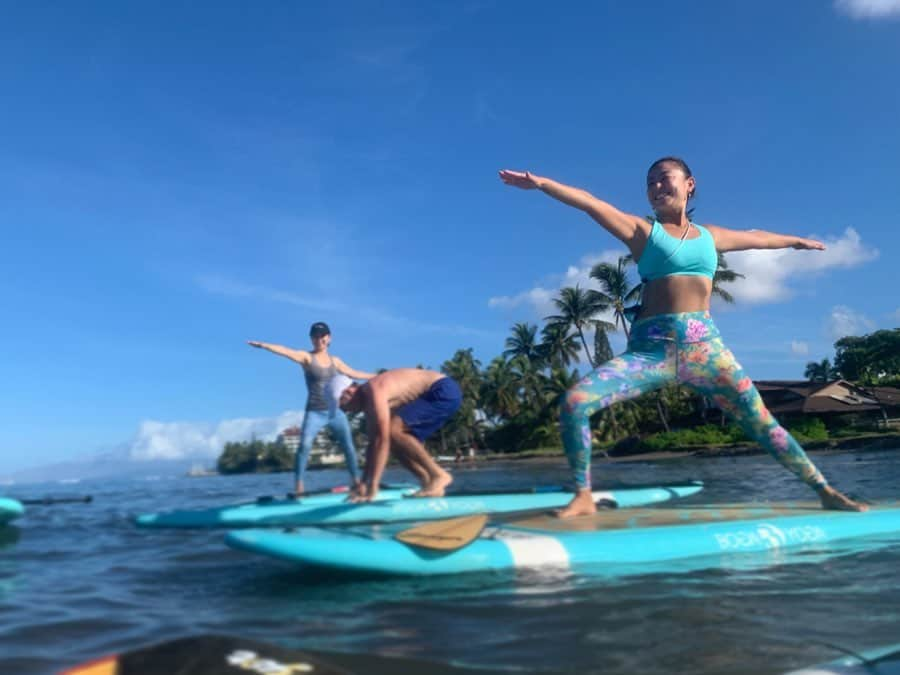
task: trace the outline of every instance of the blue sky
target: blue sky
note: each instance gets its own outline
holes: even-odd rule
[[[755,379],[800,378],[806,362],[832,356],[834,337],[898,325],[896,203],[900,173],[900,4],[899,0],[651,3],[505,3],[475,0],[456,3],[21,3],[7,8],[1,27],[0,275],[4,331],[0,331],[0,473],[116,448],[136,457],[214,457],[225,440],[273,432],[299,417],[306,397],[300,370],[288,362],[246,346],[248,338],[306,347],[309,323],[325,319],[334,329],[333,352],[358,369],[441,364],[459,348],[472,347],[484,364],[500,353],[513,322],[540,320],[559,287],[585,281],[590,263],[618,256],[624,248],[584,216],[541,196],[504,187],[495,175],[499,168],[528,169],[584,188],[630,212],[645,213],[644,176],[654,158],[674,153],[687,159],[699,181],[695,219],[736,228],[758,228],[823,238],[828,252],[758,252],[729,256],[730,265],[748,278],[732,288],[738,304],[717,310],[717,321],[736,355]]]

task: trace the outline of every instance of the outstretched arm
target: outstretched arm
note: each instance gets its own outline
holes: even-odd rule
[[[733,230],[716,226],[710,225],[706,227],[713,236],[717,250],[723,252],[758,249],[775,249],[792,248],[804,250],[825,250],[825,245],[819,241],[790,235],[785,235],[759,230]]]
[[[302,365],[307,365],[310,361],[310,353],[303,350],[295,350],[284,346],[255,341],[247,341],[250,346],[266,350],[278,355],[285,357]]]
[[[634,215],[625,213],[610,204],[595,197],[587,191],[560,183],[556,181],[527,172],[520,172],[502,169],[499,174],[503,183],[522,189],[537,189],[565,204],[585,212],[614,236],[630,247],[639,231],[646,226],[646,221]]]
[[[376,374],[356,370],[348,366],[347,364],[337,357],[333,357],[333,361],[338,372],[355,379],[361,379],[368,380],[373,378]]]

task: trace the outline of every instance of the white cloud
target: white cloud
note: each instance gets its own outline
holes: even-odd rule
[[[899,323],[900,323],[900,308],[896,310],[890,315],[893,320]]]
[[[900,16],[900,0],[835,0],[834,6],[838,11],[858,19],[872,19],[885,18],[895,16]]]
[[[840,305],[832,308],[831,313],[827,320],[827,330],[830,336],[835,340],[848,336],[859,336],[871,332],[875,329],[875,324],[861,313],[859,313],[847,306]]]
[[[804,341],[791,340],[791,353],[795,355],[804,356],[808,355],[809,351],[809,347],[808,343]]]
[[[548,278],[545,283],[511,296],[499,296],[491,297],[488,301],[488,306],[492,308],[514,308],[522,306],[529,307],[536,318],[541,319],[558,311],[552,302],[558,295],[561,288],[578,286],[584,289],[599,289],[599,284],[588,276],[592,267],[601,262],[615,263],[622,254],[621,250],[610,250],[594,256],[585,256],[578,265],[569,266],[565,273]],[[612,313],[607,316],[597,317],[611,320]]]
[[[221,421],[215,424],[199,422],[162,422],[151,420],[142,422],[135,437],[130,443],[129,456],[132,460],[141,461],[149,460],[202,459],[218,458],[226,442],[248,441],[254,438],[272,442],[283,429],[302,423],[303,413],[299,411],[287,411],[277,416],[266,418],[241,418]]]
[[[741,251],[727,254],[729,267],[746,276],[728,285],[727,289],[739,303],[757,304],[781,301],[791,296],[790,280],[795,277],[806,276],[833,269],[852,268],[879,257],[879,250],[865,246],[856,230],[848,227],[841,236],[835,239],[822,239],[827,247],[825,251],[803,251],[791,249]]]

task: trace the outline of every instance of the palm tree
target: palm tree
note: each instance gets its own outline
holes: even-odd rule
[[[492,360],[484,374],[481,396],[482,405],[485,411],[494,418],[509,419],[518,414],[521,408],[519,396],[519,380],[512,363],[503,357],[499,356]]]
[[[614,355],[608,338],[607,331],[616,329],[614,325],[604,321],[594,321],[595,329],[594,352],[598,364],[604,363],[613,358]]]
[[[744,278],[744,275],[736,272],[730,269],[723,253],[717,252],[718,262],[717,269],[713,277],[712,294],[718,297],[728,304],[734,304],[735,300],[731,294],[722,288],[722,284],[734,282],[737,278]]]
[[[826,358],[819,362],[808,362],[805,369],[804,376],[813,382],[827,382],[836,377],[836,373],[829,360]]]
[[[558,403],[560,397],[577,384],[580,378],[578,371],[574,369],[570,371],[564,368],[553,368],[545,383],[545,404],[552,405]]]
[[[505,344],[506,348],[503,352],[504,356],[511,359],[521,356],[531,363],[536,363],[542,360],[542,355],[539,345],[536,340],[537,326],[533,324],[517,323],[512,327],[512,335],[506,339]]]
[[[530,408],[532,415],[527,422],[529,429],[527,436],[529,444],[545,444],[552,439],[559,439],[559,419],[560,401],[567,391],[577,384],[579,377],[577,369],[553,368],[548,376],[540,375],[541,396]]]
[[[462,430],[466,443],[466,448],[471,445],[471,430],[476,426],[475,411],[479,407],[482,384],[480,370],[481,364],[473,355],[473,348],[457,350],[453,357],[442,365],[441,370],[447,375],[453,378],[459,385],[462,392],[462,404],[453,419],[453,424],[449,425],[452,430]]]
[[[542,359],[551,369],[566,368],[578,359],[579,346],[577,336],[569,333],[569,329],[560,323],[551,323],[545,325],[541,332],[542,340],[538,346]]]
[[[558,324],[565,327],[566,331],[573,326],[577,332],[585,352],[591,365],[595,367],[596,363],[588,347],[584,334],[584,330],[597,314],[608,309],[609,305],[604,303],[601,297],[595,292],[584,290],[577,286],[561,288],[559,297],[552,300],[560,314],[548,316],[544,319],[552,324]]]
[[[511,369],[517,380],[520,392],[524,400],[526,408],[532,411],[540,407],[543,396],[545,378],[537,366],[536,362],[530,361],[522,355],[510,360]]]
[[[601,303],[613,308],[615,327],[621,326],[628,338],[628,326],[625,316],[625,305],[638,301],[641,293],[642,285],[638,284],[630,288],[627,271],[627,267],[634,263],[631,255],[619,256],[616,265],[602,261],[590,270],[590,277],[599,281],[602,291],[594,291]]]

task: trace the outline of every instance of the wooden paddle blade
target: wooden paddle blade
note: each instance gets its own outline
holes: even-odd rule
[[[449,519],[429,522],[406,529],[394,535],[395,539],[406,544],[432,550],[445,551],[451,551],[460,549],[472,542],[480,535],[488,521],[488,517],[485,513]]]
[[[62,672],[60,675],[117,675],[118,663],[116,656],[109,656],[104,658],[89,662]]]

